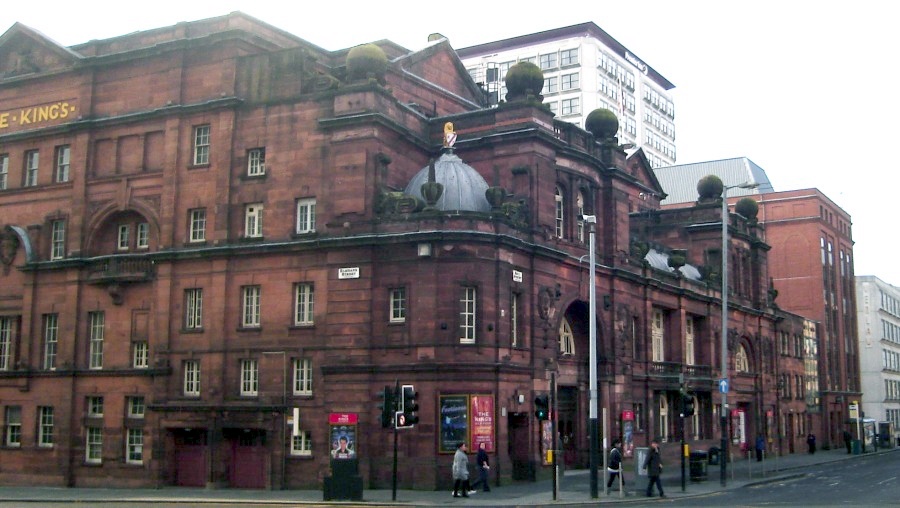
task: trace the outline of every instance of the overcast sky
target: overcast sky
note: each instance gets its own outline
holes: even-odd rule
[[[426,46],[429,33],[441,33],[457,48],[592,21],[675,84],[677,163],[687,163],[746,156],[765,169],[776,191],[817,187],[852,216],[856,275],[873,275],[900,287],[900,230],[889,217],[898,216],[890,200],[898,198],[898,157],[894,155],[900,132],[900,95],[895,91],[900,39],[900,4],[891,0],[817,1],[663,0],[573,1],[560,3],[459,1],[254,1],[208,0],[134,2],[4,0],[0,13],[0,31],[4,32],[17,20],[66,46],[219,15],[239,10],[331,51],[386,38],[413,51]]]

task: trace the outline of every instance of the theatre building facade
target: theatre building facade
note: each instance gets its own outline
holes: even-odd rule
[[[499,481],[527,480],[546,475],[551,423],[534,418],[534,399],[556,382],[559,459],[580,468],[588,461],[590,236],[595,232],[597,356],[600,407],[608,411],[610,436],[625,438],[629,447],[645,446],[652,437],[678,441],[683,390],[695,403],[696,413],[684,419],[687,442],[705,447],[719,440],[721,215],[709,195],[692,208],[662,213],[657,202],[663,192],[640,151],[629,156],[600,128],[592,133],[554,119],[526,87],[511,86],[506,102],[491,109],[445,38],[413,52],[385,40],[353,50],[328,51],[241,13],[65,47],[18,23],[0,36],[0,207],[0,483],[10,485],[320,488],[337,460],[353,457],[367,488],[391,486],[393,430],[383,428],[376,393],[396,384],[415,386],[419,423],[398,433],[399,484],[403,489],[447,487],[455,443],[485,444]],[[729,255],[736,261],[729,297],[729,440],[736,452],[760,432],[776,440],[778,336],[803,332],[805,322],[775,307],[769,288],[763,228],[751,217],[730,213]]]

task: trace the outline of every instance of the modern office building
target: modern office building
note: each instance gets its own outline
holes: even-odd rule
[[[580,24],[481,44],[456,50],[475,81],[484,87],[493,103],[506,99],[505,74],[516,62],[527,61],[539,66],[544,73],[543,101],[558,118],[582,127],[588,113],[600,107],[615,112],[620,122],[618,137],[621,143],[641,147],[652,167],[670,166],[676,162],[675,107],[670,92],[674,85],[629,49],[592,22]]]
[[[804,426],[816,432],[820,443],[827,446],[840,445],[848,414],[848,402],[861,396],[856,316],[857,301],[855,293],[853,259],[853,244],[850,215],[817,189],[807,189],[773,192],[765,172],[745,157],[655,169],[656,174],[668,194],[662,205],[666,209],[690,206],[688,195],[697,188],[691,182],[702,175],[717,175],[727,186],[736,186],[746,182],[758,184],[756,189],[733,188],[729,193],[729,207],[748,195],[758,202],[758,221],[764,228],[764,239],[772,249],[768,257],[768,271],[765,275],[778,295],[776,302],[779,308],[798,314],[818,324],[818,375],[816,381],[808,373],[805,379],[808,394],[818,383],[818,397],[809,397],[809,405]]]
[[[865,417],[873,419],[877,422],[888,422],[893,426],[894,432],[890,439],[900,437],[900,288],[887,283],[875,276],[856,276],[856,291],[858,302],[858,315],[860,363],[862,390],[861,409],[865,412]]]
[[[650,439],[678,440],[682,389],[691,396],[697,412],[684,422],[689,444],[705,448],[719,443],[720,291],[715,270],[722,258],[721,211],[714,199],[672,212],[657,209],[662,190],[641,149],[629,157],[609,132],[586,132],[511,89],[505,102],[492,108],[445,38],[413,52],[387,41],[332,53],[241,12],[67,47],[17,23],[0,36],[0,419],[0,483],[24,485],[316,488],[349,463],[371,489],[391,486],[393,416],[377,406],[386,386],[413,385],[420,421],[398,432],[398,484],[403,488],[446,488],[456,443],[486,444],[498,482],[548,476],[547,450],[561,442],[558,458],[574,468],[588,464],[592,307],[596,313],[597,404],[609,414],[609,437],[624,437],[628,446],[646,446]],[[774,436],[780,361],[773,353],[778,336],[802,333],[803,319],[771,306],[766,268],[770,254],[759,221],[729,213],[728,256],[737,256],[729,302],[730,441],[736,452],[758,433]],[[560,439],[553,439],[551,421],[535,418],[535,398],[549,393],[555,379],[554,412]],[[596,240],[596,275],[589,273],[592,235]]]

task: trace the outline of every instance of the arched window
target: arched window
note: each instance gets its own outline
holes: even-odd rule
[[[562,319],[559,329],[559,343],[560,353],[563,355],[575,355],[575,350],[574,337],[571,326],[567,319]]]
[[[555,233],[557,238],[564,238],[564,202],[562,190],[557,186],[555,190]]]
[[[749,357],[746,348],[741,344],[735,354],[735,368],[736,372],[748,373],[750,372],[749,363]]]

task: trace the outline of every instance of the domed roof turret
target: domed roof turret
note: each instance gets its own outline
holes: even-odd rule
[[[463,211],[488,212],[492,209],[484,194],[489,186],[482,176],[473,168],[465,163],[456,155],[449,150],[444,152],[435,163],[434,173],[436,181],[443,185],[443,192],[434,207],[439,211]],[[429,167],[427,166],[415,175],[407,186],[404,193],[425,201],[421,189],[422,185],[428,181]]]

